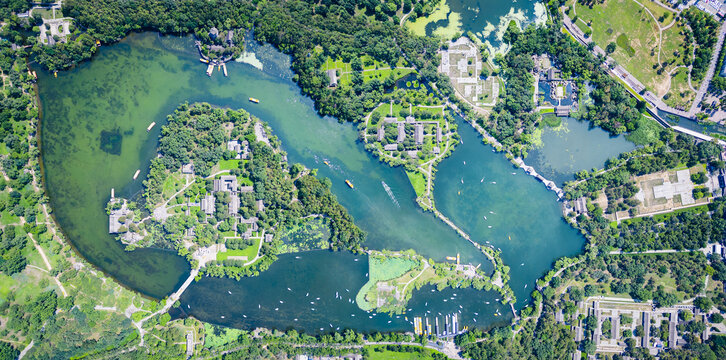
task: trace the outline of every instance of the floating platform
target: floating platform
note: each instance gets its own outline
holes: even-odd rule
[[[153,122],[147,127],[147,132],[149,132],[156,124],[157,123]]]
[[[133,177],[133,180],[136,180],[137,179],[139,175],[141,170],[139,169],[138,168]]]
[[[258,99],[251,97],[248,99],[250,102],[257,103],[261,102]]]

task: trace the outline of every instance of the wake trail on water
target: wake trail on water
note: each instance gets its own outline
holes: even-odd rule
[[[384,189],[393,203],[398,207],[400,208],[400,204],[399,203],[395,197],[389,186],[383,181],[381,181],[381,183]]]

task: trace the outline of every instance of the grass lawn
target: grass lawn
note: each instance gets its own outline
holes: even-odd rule
[[[244,331],[236,329],[216,326],[208,323],[204,323],[205,335],[204,346],[210,348],[215,347],[222,346],[229,343],[237,341],[238,338]]]
[[[426,181],[423,175],[418,171],[405,171],[415,191],[417,196],[422,196],[426,191]]]
[[[0,222],[2,225],[6,225],[10,224],[17,223],[20,221],[19,217],[7,210],[5,210],[0,213]]]
[[[419,360],[433,359],[433,355],[431,355],[437,351],[420,347],[408,346],[415,350],[411,352],[401,351],[403,352],[393,351],[388,351],[385,346],[378,345],[376,346],[366,346],[364,349],[368,350],[368,355],[367,359],[372,360],[408,360],[421,359]]]
[[[8,151],[5,143],[0,143],[0,155],[7,155],[9,153]]]
[[[247,256],[247,261],[254,259],[257,254],[258,249],[261,239],[253,239],[254,242],[253,245],[245,249],[237,250],[228,250],[224,252],[218,253],[216,259],[220,261],[226,259],[230,256]]]
[[[162,196],[165,200],[169,198],[183,187],[186,183],[180,172],[176,172],[169,175],[165,180],[163,184]]]
[[[238,169],[239,168],[240,160],[238,159],[232,159],[228,160],[220,160],[219,163],[219,169],[220,171],[227,170]]]
[[[596,4],[591,8],[571,0],[567,5],[574,5],[578,18],[590,24],[593,40],[603,49],[612,42],[617,44],[615,52],[611,55],[617,62],[630,72],[651,91],[659,96],[664,96],[668,89],[668,78],[667,71],[682,63],[682,58],[673,55],[685,38],[680,34],[682,27],[677,24],[665,31],[660,56],[660,63],[666,62],[670,63],[660,75],[653,66],[659,63],[658,58],[660,36],[657,18],[668,10],[663,9],[653,13],[655,19],[642,7],[632,0],[609,0],[601,4]],[[667,24],[674,18],[669,14],[669,18],[663,21]]]
[[[690,88],[688,84],[688,76],[689,72],[687,68],[680,68],[672,74],[670,89],[667,94],[667,99],[664,97],[664,101],[667,105],[675,108],[680,107],[686,108],[690,106],[695,97],[695,93]]]

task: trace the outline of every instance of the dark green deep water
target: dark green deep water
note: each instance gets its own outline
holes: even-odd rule
[[[291,162],[300,162],[332,180],[334,193],[368,235],[367,246],[372,249],[413,249],[435,261],[460,252],[464,261],[492,268],[488,261],[442,222],[416,208],[413,191],[403,171],[382,165],[363,150],[353,126],[317,116],[311,103],[290,80],[289,59],[267,47],[254,46],[266,67],[264,73],[246,64],[230,64],[228,79],[218,72],[208,79],[194,52],[173,50],[190,48],[190,41],[147,33],[131,35],[118,44],[102,48],[93,61],[57,76],[39,72],[39,90],[44,112],[42,124],[42,152],[47,188],[57,219],[75,247],[88,260],[129,287],[152,297],[162,297],[171,292],[188,273],[188,265],[173,253],[157,250],[125,251],[107,232],[107,217],[103,210],[113,187],[118,196],[130,196],[139,192],[164,118],[181,102],[206,101],[219,106],[244,108],[269,123],[279,136]],[[555,195],[534,179],[515,169],[499,154],[493,154],[467,125],[459,126],[464,141],[449,159],[443,161],[437,174],[436,199],[439,209],[472,235],[476,241],[502,248],[504,261],[511,267],[512,285],[522,304],[535,282],[557,258],[580,251],[584,239],[562,221]],[[364,330],[409,329],[403,318],[366,317],[353,303],[334,299],[334,292],[349,290],[351,299],[366,280],[367,262],[363,256],[357,262],[351,254],[322,251],[283,256],[260,277],[237,280],[205,278],[191,286],[182,298],[182,309],[203,320],[238,327],[266,326],[280,328],[293,327],[311,331],[328,327],[349,327]],[[424,289],[414,293],[409,314],[422,315],[427,311],[447,313],[463,307],[463,325],[489,326],[506,318],[492,316],[496,309],[507,315],[506,308],[493,301],[497,294],[457,289],[438,293]],[[325,311],[313,314],[304,294],[308,292],[331,302],[324,304]],[[391,188],[401,207],[396,206],[383,189],[382,180]],[[148,134],[145,129],[153,120],[159,124]],[[136,168],[143,171],[138,180],[131,181]],[[262,101],[256,105],[246,101],[250,95]],[[356,185],[353,191],[343,183],[347,178]],[[331,168],[322,164],[323,158],[331,162]]]

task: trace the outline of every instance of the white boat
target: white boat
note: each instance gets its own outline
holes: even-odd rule
[[[147,127],[147,132],[149,132],[156,124],[157,123],[153,122]]]
[[[219,316],[223,319],[226,317],[223,316]]]
[[[134,173],[133,178],[133,180],[136,180],[137,179],[139,175],[141,170],[140,169],[136,169],[138,170]]]
[[[232,294],[231,291],[228,290],[228,294],[232,295],[230,294]]]
[[[287,289],[288,291],[292,291],[291,288],[288,287]]]
[[[277,311],[280,309],[278,308],[273,309],[276,311]]]

